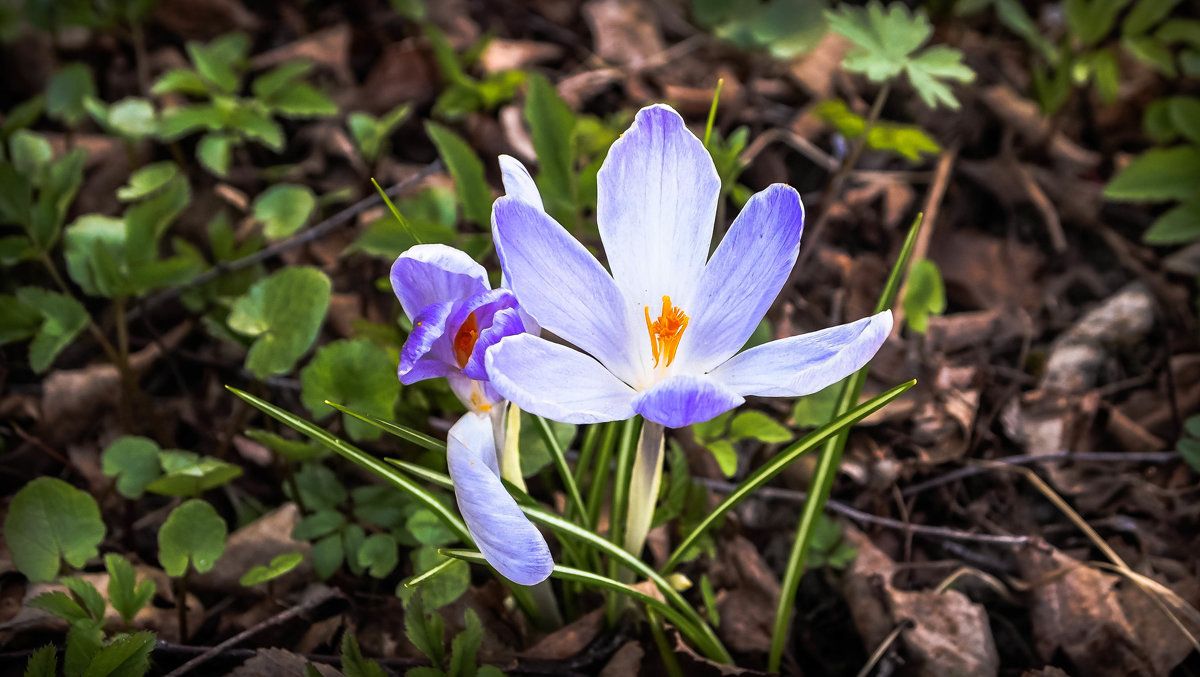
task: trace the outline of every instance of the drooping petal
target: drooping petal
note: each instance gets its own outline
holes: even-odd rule
[[[631,382],[637,375],[625,302],[611,277],[590,253],[547,214],[514,198],[501,197],[494,204],[492,217],[495,244],[508,282],[523,308],[543,327],[584,350],[624,381]]]
[[[544,211],[543,203],[535,181],[522,163],[513,157],[506,155],[499,155],[499,162],[502,174],[502,179],[506,195],[528,204]]]
[[[697,291],[691,302],[691,319],[680,344],[678,362],[687,365],[687,370],[696,373],[706,372],[729,359],[745,344],[785,283],[796,260],[803,227],[804,212],[799,193],[785,184],[774,184],[750,198],[703,271]]]
[[[392,266],[390,275],[393,288],[407,316],[412,319],[426,307],[434,303],[467,298],[490,288],[485,269],[464,252],[442,244],[414,245],[402,254]]]
[[[487,415],[467,413],[448,431],[447,460],[459,509],[474,541],[485,558],[499,573],[518,584],[533,585],[547,579],[554,565],[549,549],[543,536],[521,511],[517,503],[505,489],[500,479],[492,423]]]
[[[634,402],[634,409],[647,419],[668,427],[675,428],[706,421],[743,403],[745,398],[707,375],[679,374],[665,378],[639,394]]]
[[[445,346],[439,345],[445,335],[449,316],[453,313],[456,301],[450,300],[429,305],[422,309],[413,321],[414,327],[402,348],[398,374],[400,381],[406,385],[428,378],[444,375],[441,369],[430,366],[431,363],[444,364],[449,368]]]
[[[487,352],[485,360],[490,383],[505,398],[527,411],[560,422],[583,424],[627,419],[634,415],[633,403],[636,392],[589,356],[565,346],[528,334],[506,337]]]
[[[485,362],[485,356],[488,349],[507,336],[523,333],[526,329],[522,318],[517,308],[509,307],[497,311],[491,316],[489,326],[481,330],[472,353],[467,363],[462,370],[465,375],[473,379],[482,380],[488,380]]]
[[[597,176],[598,204],[597,219],[608,262],[616,283],[639,315],[643,306],[656,307],[667,294],[688,313],[687,301],[699,278],[708,255],[721,183],[709,153],[672,108],[659,104],[641,109],[631,127],[613,144]]]
[[[483,413],[492,412],[495,407],[503,403],[503,399],[487,381],[476,380],[465,375],[459,370],[455,369],[446,375],[447,382],[453,392],[468,410],[477,413]]]
[[[873,357],[891,331],[892,317],[890,310],[849,323],[760,345],[737,355],[711,372],[710,376],[742,395],[793,397],[811,394],[837,382],[861,368]]]

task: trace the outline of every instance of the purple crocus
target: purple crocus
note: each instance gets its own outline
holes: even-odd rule
[[[793,397],[814,393],[863,367],[883,343],[893,324],[890,312],[807,334],[782,339],[739,352],[784,285],[797,257],[805,213],[797,191],[777,183],[751,197],[712,256],[708,257],[721,184],[710,155],[671,107],[656,104],[641,110],[629,130],[614,143],[598,175],[598,225],[611,273],[542,209],[536,186],[517,160],[501,158],[507,195],[495,201],[492,216],[494,238],[507,282],[523,307],[540,325],[579,350],[525,332],[507,336],[486,352],[486,371],[495,391],[527,411],[562,422],[589,423],[626,419],[636,414],[669,428],[704,421],[739,405],[749,395]]]
[[[485,269],[463,252],[443,245],[417,245],[402,253],[391,268],[391,282],[406,315],[412,320],[413,329],[402,349],[398,375],[404,385],[430,378],[444,377],[468,410],[448,432],[447,462],[460,512],[478,549],[498,572],[518,584],[532,585],[543,581],[554,567],[550,552],[540,532],[529,522],[500,480],[499,451],[504,449],[504,415],[508,404],[489,383],[484,366],[485,351],[503,338],[540,329],[519,307],[513,293],[507,289],[491,289]]]

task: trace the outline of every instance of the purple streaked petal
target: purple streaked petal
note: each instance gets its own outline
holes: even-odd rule
[[[392,267],[390,275],[393,288],[407,316],[412,319],[426,307],[435,303],[464,299],[475,295],[490,288],[485,268],[463,252],[442,244],[415,245],[400,255]]]
[[[627,419],[634,415],[633,402],[636,392],[589,356],[565,346],[528,334],[506,337],[487,352],[485,360],[491,385],[504,397],[531,413],[561,422],[583,424]]]
[[[690,374],[680,374],[667,377],[640,393],[634,401],[634,409],[645,418],[671,428],[675,428],[706,421],[743,403],[745,398],[710,377]]]
[[[518,309],[510,307],[498,310],[491,316],[489,326],[481,330],[469,360],[462,370],[465,375],[476,380],[488,380],[485,365],[485,356],[488,349],[507,336],[519,334],[525,332],[525,327]]]
[[[632,382],[639,372],[634,363],[633,336],[628,326],[627,306],[612,278],[589,252],[546,213],[511,197],[501,197],[494,204],[492,218],[495,243],[507,280],[523,308],[542,326],[593,356],[621,379]]]
[[[400,381],[406,385],[428,378],[443,374],[430,372],[428,368],[418,369],[418,365],[427,362],[448,363],[445,346],[439,346],[439,342],[446,334],[448,317],[453,313],[456,302],[451,300],[429,305],[422,309],[414,320],[414,328],[402,347],[398,374]]]
[[[506,196],[512,197],[544,211],[543,201],[535,181],[522,163],[513,157],[506,155],[499,155],[499,162]]]
[[[784,285],[796,261],[803,227],[804,211],[798,192],[785,184],[774,184],[750,198],[704,269],[690,307],[691,320],[681,342],[678,360],[688,365],[689,371],[706,372],[726,361],[744,345]]]
[[[633,307],[630,312],[640,316],[642,306],[659,307],[664,294],[690,313],[688,302],[708,256],[721,182],[712,160],[702,143],[688,130],[679,114],[668,106],[659,104],[641,109],[632,125],[611,147],[597,177],[598,202],[597,219],[609,266],[617,285]]]
[[[533,585],[546,579],[555,565],[544,537],[522,512],[514,499],[505,489],[500,479],[495,441],[491,420],[487,415],[467,413],[449,431],[447,446],[447,460],[458,506],[473,540],[485,558],[502,575],[520,585]]]
[[[742,395],[793,397],[811,394],[843,379],[866,365],[879,349],[891,331],[893,319],[890,310],[854,322],[767,343],[738,354],[712,371],[710,376]]]

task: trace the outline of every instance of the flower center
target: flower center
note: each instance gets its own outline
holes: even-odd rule
[[[461,325],[455,335],[453,343],[456,359],[459,367],[464,369],[469,360],[479,335],[477,320],[473,311]]]
[[[689,318],[681,309],[672,305],[669,296],[662,296],[663,303],[661,314],[656,320],[652,321],[650,315],[649,306],[644,308],[647,327],[650,337],[655,369],[659,366],[660,361],[665,360],[665,366],[669,366],[674,360],[682,335],[688,324]]]

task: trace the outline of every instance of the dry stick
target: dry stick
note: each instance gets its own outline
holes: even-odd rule
[[[299,605],[275,615],[214,646],[167,674],[166,677],[179,677],[219,655],[225,650],[234,646],[254,635],[266,629],[283,623],[295,617],[312,610],[330,600],[342,595],[335,589],[326,589]]]
[[[926,258],[939,209],[945,194],[959,148],[956,144],[940,156],[936,169],[934,181],[929,190],[923,210],[924,216],[923,225],[918,233],[903,281],[897,299],[905,299],[913,266],[919,261]],[[904,322],[904,305],[900,302],[893,310],[894,317],[892,335],[897,337]]]
[[[833,205],[841,196],[843,185],[855,166],[864,148],[871,129],[878,119],[890,91],[890,83],[885,83],[876,96],[865,122],[864,128],[849,154],[839,166],[822,195],[819,205],[821,210],[806,240],[806,245],[802,246],[794,270],[803,270],[805,263],[819,245],[824,230],[827,226]]]
[[[986,473],[993,469],[991,464],[1004,465],[1023,465],[1066,460],[1082,462],[1164,463],[1178,460],[1181,456],[1176,452],[1108,452],[1076,453],[1064,452],[1064,453],[1045,455],[1020,455],[1000,458],[980,463],[986,463],[956,470],[926,481],[905,487],[901,492],[902,496],[908,497],[929,489],[969,477]]]
[[[903,631],[913,627],[914,623],[911,619],[904,619],[894,627],[872,654],[861,670],[857,673],[857,677],[868,677],[873,669],[883,658],[894,642],[899,638]]]
[[[831,511],[860,522],[900,530],[911,533],[951,540],[965,541],[1003,546],[1023,545],[1035,540],[1033,536],[1009,536],[972,533],[950,528],[923,525],[908,523],[863,512],[830,498],[826,503],[826,507]],[[769,487],[763,487],[754,492],[755,497],[776,499],[803,505],[807,497],[807,492]],[[736,489],[735,485],[722,481],[699,478],[697,482],[717,491],[728,493]]]
[[[130,321],[141,313],[148,312],[159,305],[178,296],[185,290],[211,281],[227,273],[234,272],[257,264],[303,244],[319,239],[363,212],[382,203],[382,198],[375,192],[309,229],[301,232],[293,237],[235,261],[218,263],[209,270],[186,283],[166,290],[146,300],[128,314]],[[436,160],[411,177],[391,187],[387,192],[389,198],[394,198],[440,169],[442,161]]]

